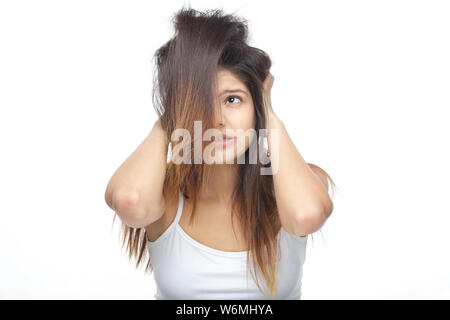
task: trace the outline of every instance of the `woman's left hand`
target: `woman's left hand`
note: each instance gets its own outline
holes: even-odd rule
[[[263,83],[263,96],[265,112],[265,118],[266,124],[265,126],[267,130],[268,135],[271,129],[279,129],[282,124],[280,120],[273,111],[271,99],[271,90],[273,85],[274,79],[273,75],[269,72],[266,78]]]
[[[271,89],[273,85],[274,79],[273,75],[269,72],[266,78],[263,83],[263,97],[265,109],[266,117],[267,119],[274,114],[272,107],[271,100]]]

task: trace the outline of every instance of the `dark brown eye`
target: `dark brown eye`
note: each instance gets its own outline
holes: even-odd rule
[[[241,98],[238,96],[229,96],[228,98],[227,96],[226,102],[231,102],[232,104],[236,104],[240,102],[241,102]]]

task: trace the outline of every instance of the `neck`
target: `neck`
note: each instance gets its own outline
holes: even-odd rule
[[[212,201],[216,201],[224,203],[228,203],[231,199],[231,196],[237,180],[237,174],[238,170],[237,164],[213,164],[212,167],[211,175],[208,182],[201,188],[199,198],[203,200]]]

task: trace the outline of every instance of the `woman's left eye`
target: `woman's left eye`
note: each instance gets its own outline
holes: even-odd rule
[[[241,98],[237,96],[229,96],[228,98],[227,96],[226,102],[230,101],[231,98],[235,104],[236,103],[236,99],[238,99],[238,102],[241,102]]]

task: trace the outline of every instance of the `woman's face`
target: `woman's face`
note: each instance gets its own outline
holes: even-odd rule
[[[225,69],[220,68],[217,75],[217,89],[215,111],[215,128],[222,133],[232,138],[231,139],[210,143],[214,146],[212,156],[220,162],[225,163],[236,163],[236,158],[244,154],[253,139],[252,132],[254,132],[255,122],[254,107],[252,97],[245,84],[231,72]]]

